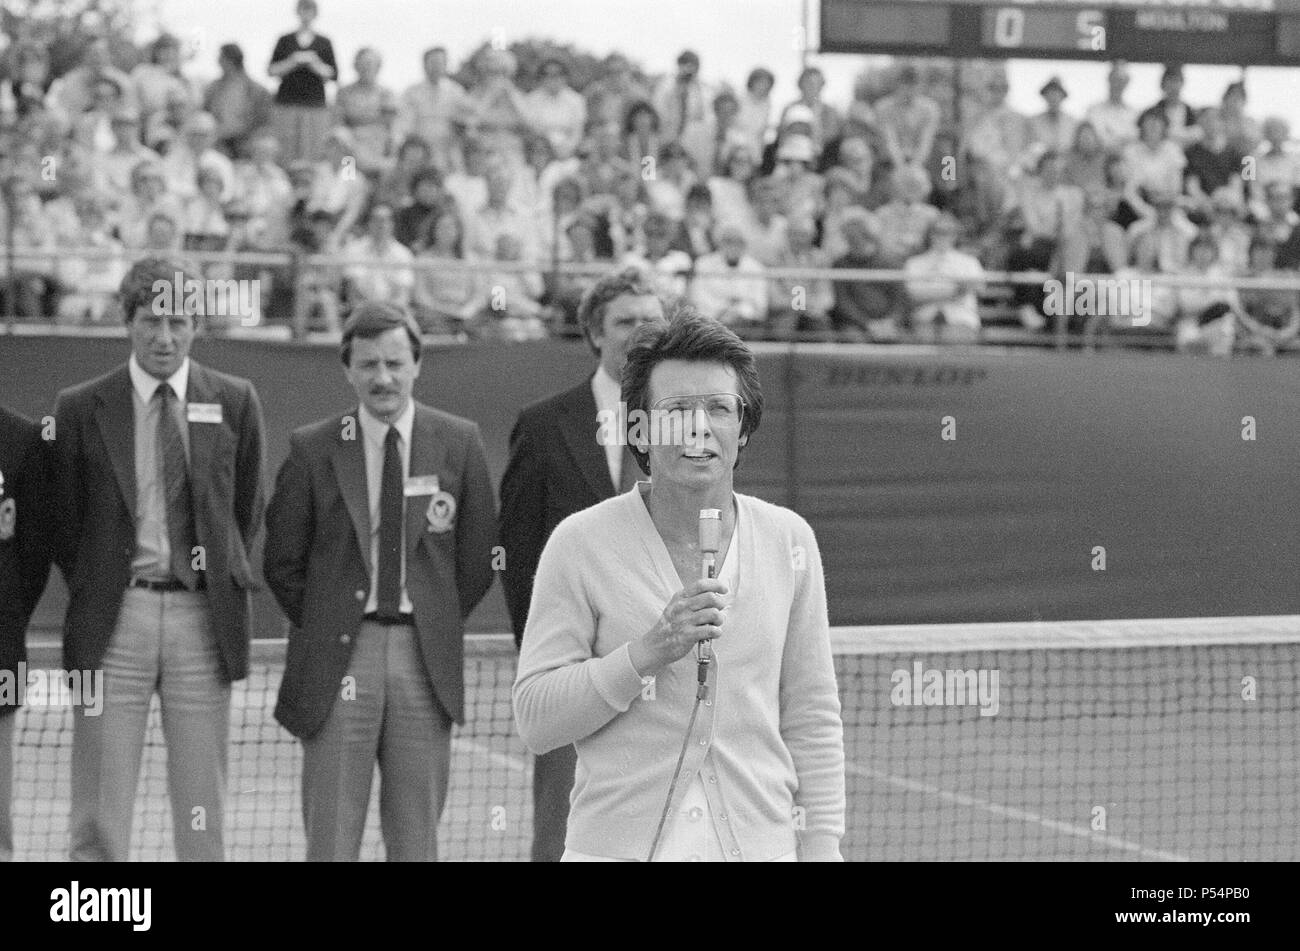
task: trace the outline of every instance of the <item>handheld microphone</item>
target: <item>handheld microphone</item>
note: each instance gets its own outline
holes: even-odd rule
[[[700,513],[699,526],[699,541],[702,559],[701,577],[707,579],[715,579],[717,570],[717,555],[720,549],[721,537],[721,511],[717,509],[702,509]],[[696,652],[700,687],[703,692],[707,676],[707,667],[711,660],[711,641],[705,640],[696,643]]]

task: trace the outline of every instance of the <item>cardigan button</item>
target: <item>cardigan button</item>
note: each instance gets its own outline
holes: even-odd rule
[[[734,856],[739,856],[740,854],[740,850],[738,849],[732,849],[730,853]]]
[[[356,600],[361,601],[365,601],[365,591],[358,589],[355,593]]]
[[[688,814],[691,821],[698,821],[702,818],[703,810],[698,806],[691,809]]]

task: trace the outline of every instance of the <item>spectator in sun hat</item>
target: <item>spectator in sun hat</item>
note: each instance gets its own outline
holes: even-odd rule
[[[1067,152],[1073,145],[1077,120],[1063,111],[1062,104],[1069,94],[1060,79],[1053,75],[1039,91],[1046,104],[1045,111],[1029,118],[1030,147],[1043,151]]]

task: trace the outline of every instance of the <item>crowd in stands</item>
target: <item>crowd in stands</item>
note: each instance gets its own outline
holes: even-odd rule
[[[144,250],[316,252],[348,260],[301,273],[294,288],[272,269],[272,318],[300,294],[312,329],[334,330],[349,305],[376,298],[409,305],[426,330],[525,340],[573,327],[580,295],[595,277],[556,271],[555,264],[641,265],[660,274],[665,288],[752,339],[977,339],[989,270],[1222,277],[1217,288],[1159,288],[1144,305],[1141,322],[1190,350],[1276,352],[1300,340],[1300,291],[1234,291],[1232,279],[1300,271],[1299,159],[1284,119],[1250,117],[1243,83],[1230,84],[1218,104],[1187,104],[1179,66],[1165,68],[1158,103],[1128,103],[1126,65],[1112,64],[1105,95],[1074,110],[1059,79],[1042,86],[1043,111],[1027,116],[1008,106],[1005,71],[997,67],[958,119],[925,70],[905,62],[858,86],[851,103],[827,103],[820,69],[804,68],[794,102],[773,101],[774,73],[757,67],[737,85],[713,87],[702,80],[700,56],[685,50],[669,74],[651,83],[622,54],[609,55],[594,79],[575,89],[569,62],[555,55],[524,76],[512,51],[485,46],[455,79],[444,48],[424,52],[422,81],[400,92],[384,85],[382,53],[364,47],[347,70],[336,63],[330,39],[314,30],[315,3],[301,0],[298,29],[279,38],[269,59],[274,93],[250,77],[238,44],[220,47],[220,77],[204,87],[187,77],[178,40],[163,34],[129,75],[116,69],[104,40],[89,45],[79,66],[54,78],[42,46],[19,44],[0,92],[0,118],[18,132],[9,197],[15,250],[35,253],[0,290],[0,310],[63,323],[96,323],[131,254]],[[1009,313],[1029,331],[1049,331],[1041,286],[1016,285]],[[906,279],[890,282],[768,275],[771,268],[900,270]],[[53,251],[92,247],[107,253],[85,261]],[[216,265],[208,272],[247,277],[247,265]],[[421,260],[454,260],[480,267],[420,267]]]

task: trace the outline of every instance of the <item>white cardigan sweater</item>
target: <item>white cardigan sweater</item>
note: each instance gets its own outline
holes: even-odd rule
[[[513,695],[516,722],[527,747],[539,754],[574,742],[579,756],[565,846],[576,852],[611,858],[644,859],[649,851],[695,700],[696,668],[693,652],[659,674],[652,686],[644,682],[629,660],[628,643],[649,631],[682,584],[642,498],[644,484],[565,519],[549,538],[538,566]],[[740,531],[739,572],[710,670],[709,700],[700,709],[675,792],[674,810],[699,771],[729,859],[766,862],[798,847],[801,860],[838,860],[845,813],[843,731],[832,657],[822,567],[813,531],[798,514],[747,495],[736,494]]]

